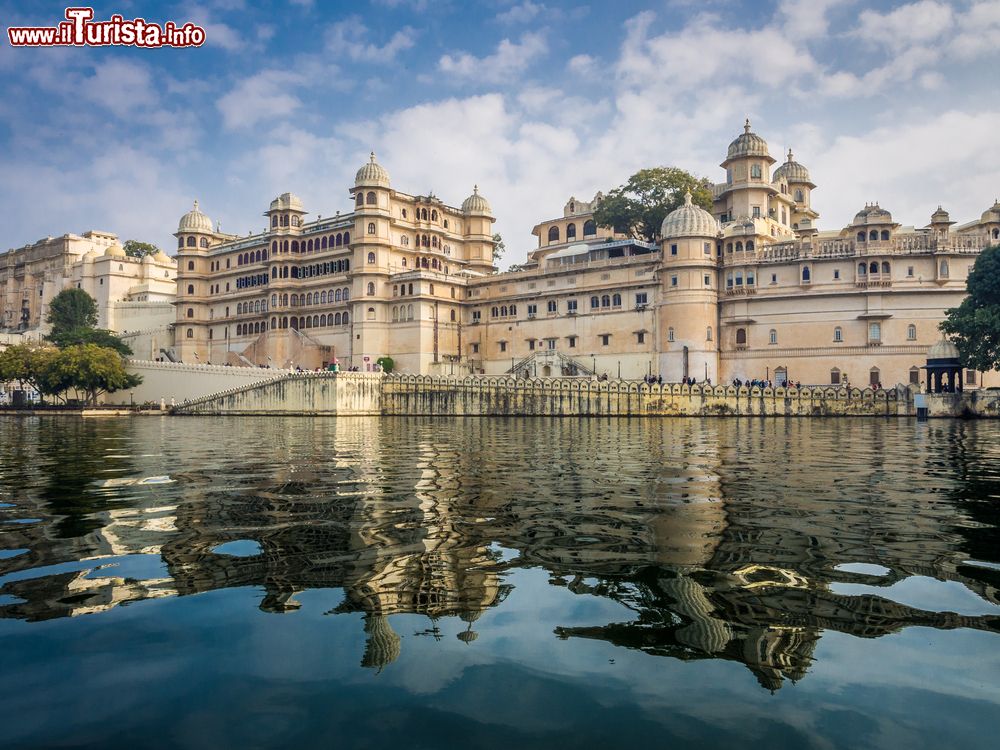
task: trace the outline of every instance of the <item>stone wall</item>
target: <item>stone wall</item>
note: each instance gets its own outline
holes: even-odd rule
[[[914,413],[908,390],[805,388],[754,389],[717,386],[648,385],[622,381],[595,382],[575,379],[443,378],[427,376],[321,372],[284,374],[264,383],[242,385],[180,405],[176,413],[191,414],[441,415],[464,416],[707,416],[765,415],[782,416],[900,416]]]
[[[217,365],[188,364],[130,359],[125,365],[130,373],[141,375],[144,383],[134,389],[108,394],[103,398],[103,403],[116,405],[139,404],[147,402],[159,403],[161,399],[168,405],[198,398],[236,387],[257,383],[292,374],[292,371],[245,367],[228,367]]]

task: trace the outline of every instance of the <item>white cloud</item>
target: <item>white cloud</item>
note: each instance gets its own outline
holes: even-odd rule
[[[228,129],[250,128],[263,121],[285,118],[294,113],[301,105],[301,101],[292,90],[303,81],[300,73],[281,70],[264,70],[240,81],[226,94],[219,99],[217,106],[223,117],[223,124]]]
[[[417,31],[410,27],[404,27],[392,35],[388,42],[381,46],[368,41],[369,30],[358,16],[353,16],[330,26],[326,34],[326,47],[333,54],[345,56],[351,60],[374,63],[388,63],[393,61],[398,54],[414,46]]]
[[[596,72],[598,65],[598,61],[593,57],[587,54],[579,54],[570,58],[567,64],[567,69],[572,73],[577,75],[586,76]]]
[[[548,48],[544,35],[538,32],[524,33],[518,42],[512,42],[506,38],[501,41],[494,54],[479,58],[464,52],[454,56],[449,54],[442,56],[438,63],[439,70],[457,78],[480,82],[495,83],[509,82],[513,77],[522,73],[537,59],[547,53]]]
[[[508,23],[513,24],[530,22],[540,15],[545,9],[544,4],[537,4],[528,0],[524,2],[520,3],[497,15],[497,20],[503,23]]]
[[[784,19],[783,26],[785,33],[794,38],[802,40],[816,39],[827,34],[829,29],[828,11],[853,4],[856,0],[780,0],[776,17]]]
[[[950,6],[935,0],[920,0],[917,2],[901,6],[885,14],[870,10],[866,10],[861,13],[855,35],[870,43],[889,47],[895,49],[902,49],[918,43],[927,43],[940,37],[949,31],[954,22],[954,12]]]

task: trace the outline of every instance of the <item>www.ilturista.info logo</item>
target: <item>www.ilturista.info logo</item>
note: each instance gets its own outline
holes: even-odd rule
[[[128,20],[117,14],[111,16],[109,21],[93,22],[94,12],[91,7],[70,7],[65,10],[66,20],[53,27],[11,27],[7,29],[10,45],[17,47],[60,46],[128,46],[157,48],[162,47],[195,47],[204,44],[206,36],[204,28],[189,22],[180,26],[170,21],[160,24],[139,18]]]

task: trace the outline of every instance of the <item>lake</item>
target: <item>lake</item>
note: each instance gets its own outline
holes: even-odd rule
[[[34,747],[632,748],[641,747],[895,748],[994,748],[1000,715],[1000,422],[853,419],[746,419],[104,418],[0,416],[0,747]]]

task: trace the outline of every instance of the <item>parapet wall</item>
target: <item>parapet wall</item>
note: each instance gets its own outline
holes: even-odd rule
[[[179,405],[176,414],[249,414],[519,416],[730,416],[745,415],[790,416],[902,416],[914,413],[912,394],[905,388],[887,390],[832,388],[755,388],[720,386],[649,385],[623,381],[594,382],[576,379],[519,379],[480,377],[450,378],[444,377],[321,372],[284,374],[264,383],[242,385]]]
[[[144,382],[134,389],[116,392],[105,396],[104,403],[118,405],[123,404],[153,402],[158,404],[162,401],[168,405],[195,399],[226,390],[290,375],[294,371],[246,367],[230,367],[215,365],[191,364],[130,359],[125,363],[128,372],[142,376]]]

